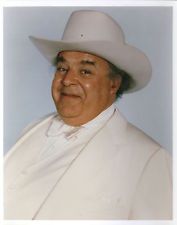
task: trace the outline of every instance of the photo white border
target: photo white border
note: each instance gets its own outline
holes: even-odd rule
[[[154,1],[146,0],[102,0],[1,0],[4,7],[11,7],[16,6],[20,7],[29,6],[95,6],[93,7],[98,6],[174,6],[176,5],[176,1],[164,0],[165,1],[158,0]]]
[[[55,0],[1,0],[0,5],[0,31],[2,35],[0,37],[0,47],[1,51],[0,58],[0,107],[1,105],[0,122],[1,127],[0,130],[0,134],[2,141],[0,142],[0,146],[2,157],[0,157],[0,183],[0,200],[0,224],[5,225],[39,225],[43,224],[46,225],[50,224],[51,225],[57,224],[58,225],[64,224],[69,225],[83,224],[94,225],[137,225],[177,225],[177,179],[176,175],[177,167],[177,136],[176,138],[177,130],[177,104],[175,101],[177,98],[177,80],[177,68],[176,64],[175,59],[177,59],[177,46],[176,42],[177,38],[177,1],[157,1],[139,0],[131,1],[123,0],[125,1],[113,0]],[[28,7],[43,6],[133,6],[169,6],[173,7],[173,167],[174,175],[173,173],[174,183],[174,188],[173,199],[174,211],[173,220],[168,221],[168,220],[159,221],[149,220],[136,220],[132,221],[124,220],[96,220],[98,221],[90,220],[40,220],[36,221],[22,220],[3,220],[2,216],[3,214],[3,193],[2,189],[3,185],[3,147],[3,7]]]

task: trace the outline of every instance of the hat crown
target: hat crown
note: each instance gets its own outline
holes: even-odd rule
[[[98,40],[99,41],[103,40],[104,41],[108,41],[116,43],[124,43],[124,35],[122,30],[120,26],[111,17],[104,13],[95,11],[87,10],[83,10],[81,11],[75,11],[70,17],[67,24],[63,34],[62,40],[65,41],[77,41],[75,42],[82,41],[94,41]]]

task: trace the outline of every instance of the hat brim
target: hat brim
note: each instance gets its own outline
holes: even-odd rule
[[[111,43],[113,42],[103,41],[88,41],[76,42],[56,41],[38,38],[31,36],[29,38],[45,58],[52,64],[58,53],[62,51],[80,51],[89,53],[103,58],[110,62],[119,68],[125,71],[132,77],[135,82],[134,85],[130,89],[125,92],[127,93],[134,92],[141,89],[146,86],[149,81],[151,77],[152,72],[151,65],[148,59],[145,54],[136,48],[131,46],[127,44],[119,44],[116,46]]]

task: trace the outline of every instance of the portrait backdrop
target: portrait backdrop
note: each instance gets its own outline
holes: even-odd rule
[[[172,151],[172,7],[4,7],[3,13],[4,15],[4,28],[3,32],[4,44],[4,137],[4,152],[7,152],[16,141],[21,134],[24,128],[30,123],[52,112],[56,111],[54,105],[51,95],[51,84],[55,70],[38,51],[29,40],[28,36],[31,35],[43,38],[56,40],[61,38],[64,28],[71,13],[75,10],[86,9],[99,10],[107,13],[115,19],[121,26],[124,32],[127,42],[143,51],[148,57],[152,66],[152,78],[147,87],[137,92],[123,95],[116,103],[120,110],[129,121],[141,129],[158,142],[169,151]]]

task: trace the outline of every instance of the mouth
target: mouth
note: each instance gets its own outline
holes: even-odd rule
[[[80,96],[75,94],[70,93],[66,93],[62,92],[61,95],[62,97],[71,98],[80,98]]]

